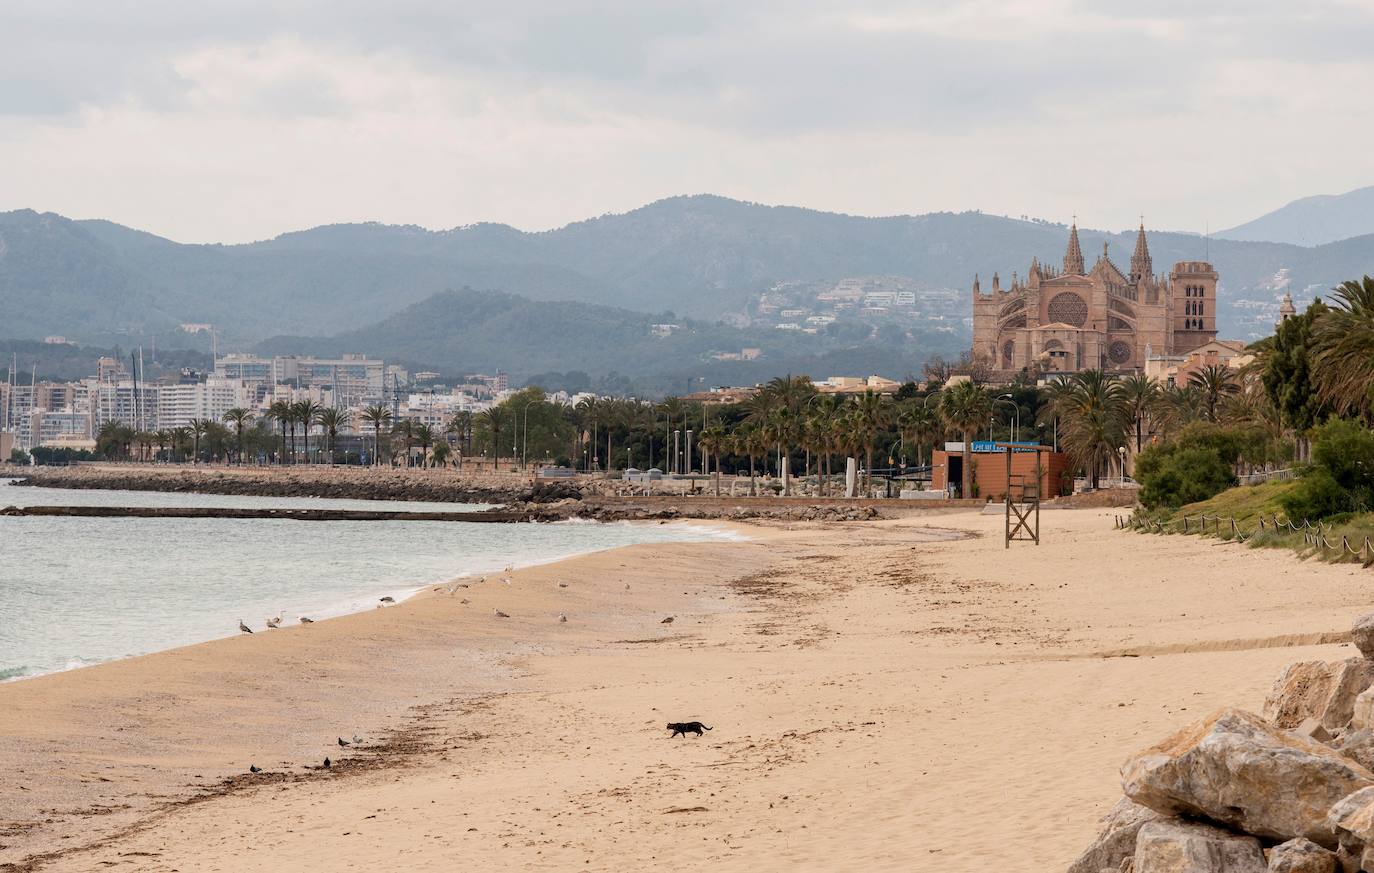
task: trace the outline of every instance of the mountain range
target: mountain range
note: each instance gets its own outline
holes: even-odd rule
[[[1239,226],[1219,232],[1218,236],[1236,240],[1283,242],[1305,246],[1314,246],[1374,233],[1374,185],[1338,195],[1317,195],[1293,201],[1280,208]]]
[[[213,323],[219,332],[219,348],[338,349],[383,354],[421,366],[457,366],[525,372],[574,369],[598,375],[644,372],[680,342],[695,350],[663,379],[702,378],[716,366],[707,351],[766,345],[777,352],[767,370],[846,352],[839,335],[805,345],[760,329],[728,329],[778,282],[822,283],[863,276],[904,276],[928,287],[967,290],[975,275],[1024,273],[1033,256],[1057,264],[1068,236],[1065,225],[970,212],[881,217],[862,217],[698,195],[668,198],[623,214],[607,215],[533,234],[496,223],[434,231],[412,226],[357,224],[323,226],[244,245],[185,245],[103,220],[77,220],[24,209],[0,215],[0,337],[35,338],[54,333],[88,343],[129,347],[157,337],[159,347],[205,345],[178,332],[181,323]],[[1211,260],[1220,272],[1219,319],[1222,335],[1250,339],[1271,331],[1277,301],[1287,289],[1300,301],[1374,269],[1374,233],[1311,245],[1152,231],[1147,236],[1158,272],[1181,260]],[[957,322],[955,330],[912,331],[903,360],[956,352],[968,344],[968,326]],[[1128,261],[1136,233],[1079,229],[1090,262],[1105,242],[1118,265]],[[691,321],[682,339],[643,345],[631,334],[651,321]],[[1312,206],[1336,229],[1356,193]],[[538,318],[561,319],[566,349],[534,332]],[[850,340],[848,351],[871,358],[872,347]],[[1241,236],[1284,209],[1227,233]]]

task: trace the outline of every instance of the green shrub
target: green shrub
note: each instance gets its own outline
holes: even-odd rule
[[[1152,509],[1164,507],[1175,508],[1187,504],[1208,499],[1237,483],[1232,461],[1225,459],[1215,445],[1181,446],[1173,444],[1167,447],[1153,447],[1140,455],[1136,467],[1136,479],[1141,485],[1139,499],[1143,505]]]
[[[1374,433],[1355,422],[1341,419],[1334,419],[1319,427],[1313,443],[1311,463],[1295,487],[1280,500],[1285,510],[1292,518],[1314,520],[1327,518],[1336,514],[1367,511],[1374,507]]]

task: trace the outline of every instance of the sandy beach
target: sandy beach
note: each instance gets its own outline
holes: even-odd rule
[[[1052,871],[1066,866],[1095,832],[1095,818],[1118,798],[1117,769],[1124,758],[1206,711],[1230,703],[1257,710],[1277,670],[1294,659],[1343,657],[1351,617],[1369,608],[1368,571],[1189,537],[1146,536],[1113,530],[1110,510],[1044,512],[1044,544],[1002,547],[999,516],[961,512],[861,523],[748,525],[749,542],[640,545],[529,569],[452,594],[431,593],[385,609],[0,686],[0,869],[198,871],[421,869],[645,869],[666,865],[731,870],[811,869]],[[664,722],[699,719],[714,728],[702,737],[669,738]],[[336,736],[364,738],[360,748],[339,749]]]

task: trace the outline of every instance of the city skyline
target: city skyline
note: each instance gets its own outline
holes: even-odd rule
[[[660,10],[603,1],[577,10],[537,2],[491,9],[245,4],[204,4],[174,13],[156,3],[129,10],[38,7],[8,12],[0,43],[0,157],[13,171],[0,209],[27,208],[116,221],[185,242],[243,242],[320,224],[370,220],[443,229],[487,220],[538,231],[677,194],[702,192],[867,216],[975,209],[1108,228],[1132,227],[1143,210],[1151,227],[1201,232],[1238,224],[1302,196],[1349,191],[1374,180],[1374,160],[1360,147],[1368,121],[1349,111],[1349,98],[1374,82],[1374,64],[1360,52],[1374,28],[1374,11],[1334,0],[1300,8],[1278,3],[1140,6],[1041,1],[903,5],[872,1],[839,9],[801,1],[749,6],[706,3]]]

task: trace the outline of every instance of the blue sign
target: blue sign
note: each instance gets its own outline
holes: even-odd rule
[[[1000,448],[995,441],[972,441],[971,451],[975,453],[997,453],[1005,450],[1005,446],[1009,445],[1013,446],[1013,453],[1022,453],[1035,451],[1038,444],[1021,442],[1019,443],[1004,443]]]

